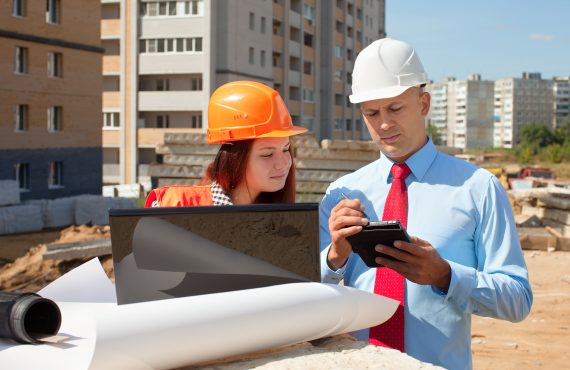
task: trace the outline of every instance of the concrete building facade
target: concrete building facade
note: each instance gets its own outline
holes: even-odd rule
[[[103,141],[104,152],[103,175],[105,183],[123,183],[148,182],[147,165],[154,160],[154,148],[161,143],[165,132],[204,132],[207,127],[207,103],[212,92],[223,83],[244,79],[262,82],[277,89],[285,101],[296,124],[305,126],[319,138],[361,139],[366,135],[358,109],[348,102],[353,63],[359,51],[374,40],[384,36],[384,0],[215,0],[168,1],[126,0],[102,0],[101,40],[106,53],[103,59]]]
[[[558,128],[565,124],[570,124],[570,75],[565,77],[554,77],[553,80],[553,113],[552,128]]]
[[[493,101],[494,85],[493,81],[484,81],[479,74],[474,74],[463,80],[449,79],[445,82],[429,85],[428,88],[432,96],[432,103],[428,120],[432,124],[437,127],[443,145],[463,149],[483,147],[491,147],[493,143]]]
[[[101,113],[101,64],[103,50],[100,46],[100,5],[95,2],[70,2],[51,0],[40,2],[27,0],[0,1],[0,121],[0,179],[18,179],[22,199],[53,198],[82,194],[100,194],[102,182]]]
[[[543,80],[540,73],[533,73],[523,72],[522,78],[508,78],[496,80],[494,88],[494,147],[513,148],[520,140],[520,130],[524,125],[532,123],[538,123],[551,127],[553,114],[553,80]]]

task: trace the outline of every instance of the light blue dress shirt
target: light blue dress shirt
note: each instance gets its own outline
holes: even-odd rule
[[[451,281],[447,294],[429,285],[420,285],[406,280],[405,295],[405,352],[417,359],[451,369],[467,369],[472,367],[471,350],[471,314],[508,320],[514,322],[523,320],[529,313],[533,299],[526,266],[515,226],[512,210],[504,190],[495,176],[484,169],[437,151],[430,139],[424,146],[406,161],[412,173],[405,179],[408,190],[408,233],[428,241],[451,266]],[[378,160],[330,184],[320,207],[321,271],[322,282],[337,283],[344,278],[344,285],[372,292],[375,278],[375,269],[368,268],[354,252],[341,269],[332,272],[326,261],[331,241],[328,228],[328,220],[332,209],[342,198],[341,191],[352,199],[359,198],[371,220],[381,220],[386,197],[392,182],[390,171],[393,162],[384,155]],[[353,333],[360,340],[368,340],[368,329]]]

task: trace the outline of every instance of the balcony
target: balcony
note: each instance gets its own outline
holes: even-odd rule
[[[278,35],[273,35],[273,50],[283,51],[284,47],[283,37]]]
[[[315,115],[315,105],[314,103],[310,103],[304,102],[303,105],[303,116],[307,116],[314,117]]]
[[[141,91],[138,95],[138,109],[141,111],[202,111],[204,105],[204,101],[207,100],[202,91]]]
[[[338,7],[335,7],[335,19],[340,21],[344,22],[344,10]]]
[[[120,130],[118,129],[109,130],[105,128],[102,132],[102,146],[105,147],[119,147],[120,145]]]
[[[283,82],[283,69],[278,67],[273,67],[273,78],[276,83],[282,84]]]
[[[104,163],[102,169],[103,183],[109,184],[116,183],[120,183],[120,164],[114,164]]]
[[[112,108],[119,109],[120,107],[120,92],[111,91],[109,92],[103,92],[102,95],[102,104],[103,108]]]
[[[289,40],[289,54],[290,56],[299,57],[301,56],[301,44],[295,41]]]
[[[186,74],[203,73],[208,68],[204,61],[204,53],[183,53],[175,54],[157,53],[155,54],[140,54],[139,59],[139,74]]]
[[[301,85],[301,73],[296,71],[290,70],[288,75],[289,79],[289,85],[292,86],[300,87]]]
[[[280,20],[284,19],[284,9],[282,5],[281,4],[273,3],[273,18],[276,19]]]
[[[291,115],[299,115],[300,113],[300,102],[297,100],[292,100],[290,99],[287,104],[287,106]]]
[[[303,48],[304,59],[310,61],[314,61],[315,57],[315,50],[313,47],[309,47],[304,45]]]
[[[121,19],[102,19],[101,22],[101,39],[120,39],[121,31]]]
[[[103,66],[103,75],[120,75],[120,56],[116,55],[104,55],[102,64]]]
[[[301,15],[298,13],[294,11],[290,10],[289,13],[289,25],[297,28],[301,28]]]

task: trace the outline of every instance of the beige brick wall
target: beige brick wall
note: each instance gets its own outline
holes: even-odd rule
[[[102,53],[52,45],[46,43],[25,41],[13,38],[0,37],[0,148],[5,149],[96,147],[101,147],[102,115],[101,111],[102,69]],[[61,2],[61,23],[56,25],[46,24],[45,19],[45,2],[26,1],[26,16],[22,18],[11,16],[12,12],[11,1],[1,1],[0,6],[0,29],[27,35],[65,40],[93,47],[100,47],[100,3],[95,1],[83,2]],[[62,132],[49,133],[47,129],[47,111],[49,106],[62,106]],[[17,104],[28,104],[28,131],[15,133],[14,110]],[[47,73],[48,59],[48,52],[62,53],[62,69],[63,73],[61,78],[50,78]],[[28,48],[28,70],[26,74],[14,74],[15,48],[18,46]]]

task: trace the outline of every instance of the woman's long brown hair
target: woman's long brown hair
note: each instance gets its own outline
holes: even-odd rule
[[[200,184],[208,184],[215,180],[228,195],[245,179],[246,167],[253,143],[254,139],[249,140],[242,140],[223,144],[220,149],[217,155],[216,160],[210,163]],[[290,147],[289,152],[291,156],[292,162],[284,187],[280,190],[275,192],[262,192],[254,201],[254,203],[295,203],[296,187],[295,168],[293,156],[293,148]]]

